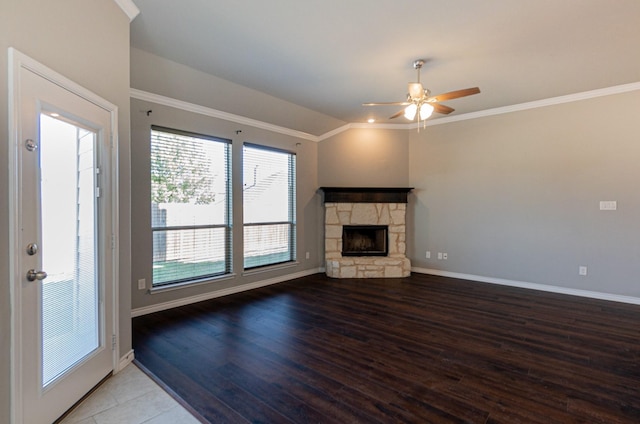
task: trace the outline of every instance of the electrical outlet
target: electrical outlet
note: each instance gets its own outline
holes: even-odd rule
[[[306,258],[307,260],[310,259],[310,252],[306,252]]]
[[[587,266],[579,266],[579,275],[584,276],[588,275],[587,274]]]
[[[448,254],[447,253],[443,253],[442,255],[442,259],[445,260],[449,259],[448,258]]]
[[[439,252],[438,251],[437,258],[440,260],[444,259],[443,258],[443,253]]]
[[[146,280],[144,279],[139,279],[138,282],[138,289],[140,290],[144,290],[146,287]]]
[[[425,257],[427,258],[425,259],[429,259],[431,258],[431,254],[430,251],[426,251]]]

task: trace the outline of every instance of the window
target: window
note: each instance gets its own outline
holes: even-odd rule
[[[296,205],[296,154],[246,143],[243,147],[243,179],[244,237],[244,268],[248,269],[292,261],[296,260]]]
[[[153,249],[153,287],[203,279],[231,272],[231,208],[230,141],[222,139],[153,126],[151,133],[151,194]]]

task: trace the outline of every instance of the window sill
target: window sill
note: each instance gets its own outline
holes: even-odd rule
[[[155,294],[192,287],[223,281],[232,279],[236,277],[235,272],[230,274],[226,274],[216,277],[199,280],[170,284],[149,289],[149,294]]]
[[[292,262],[288,262],[271,266],[266,266],[254,269],[243,271],[241,275],[244,276],[248,276],[255,275],[278,270],[285,269],[293,268],[299,265],[299,261],[294,261]]]

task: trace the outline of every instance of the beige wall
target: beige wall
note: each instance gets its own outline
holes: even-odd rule
[[[408,247],[413,266],[474,275],[607,293],[640,297],[640,246],[638,242],[640,205],[637,186],[640,179],[640,129],[638,118],[640,107],[640,91],[448,124],[431,126],[421,133],[411,132],[409,153],[410,185],[415,187],[407,225],[412,229]],[[600,200],[617,200],[618,211],[599,211]],[[448,252],[448,261],[434,259],[436,252]],[[588,276],[579,276],[577,268],[582,265],[588,266]],[[433,253],[430,260],[424,259],[427,249]]]
[[[330,187],[407,187],[409,183],[408,157],[409,153],[409,134],[408,130],[371,129],[351,129],[319,142],[318,177],[321,186]]]
[[[137,89],[203,106],[294,130],[302,131],[303,128],[313,135],[319,136],[345,124],[344,121],[316,112],[252,89],[245,87],[168,60],[139,49],[131,48],[131,86]],[[246,72],[260,72],[259,67]]]
[[[120,281],[120,353],[124,355],[131,347],[129,278],[130,280],[129,217],[129,20],[113,0],[98,0],[94,1],[72,0],[57,2],[41,0],[3,0],[0,5],[0,132],[3,136],[0,146],[0,264],[0,422],[8,423],[10,419],[10,347],[11,315],[8,252],[9,241],[8,178],[8,159],[7,84],[7,48],[13,47],[99,95],[119,107],[120,171]]]

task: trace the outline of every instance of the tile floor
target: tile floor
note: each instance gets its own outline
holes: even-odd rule
[[[137,367],[130,363],[127,367],[109,379],[64,419],[60,424],[199,424],[198,420],[194,417]]]

